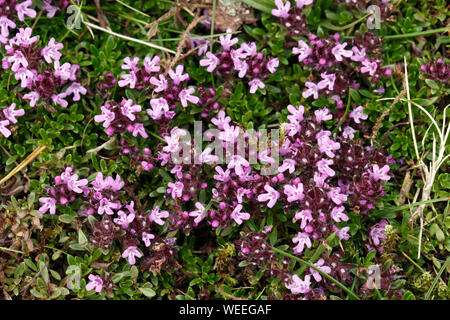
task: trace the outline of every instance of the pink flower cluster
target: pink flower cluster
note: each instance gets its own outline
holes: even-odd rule
[[[218,76],[223,76],[230,78],[235,70],[238,74],[238,78],[246,78],[250,87],[250,93],[255,93],[258,89],[262,89],[266,86],[263,81],[268,78],[269,74],[275,72],[279,62],[277,58],[265,58],[263,53],[257,51],[255,42],[247,43],[242,43],[238,49],[232,49],[238,42],[238,38],[232,38],[231,30],[227,30],[227,35],[219,37],[220,42],[223,50],[215,54],[211,52],[207,52],[204,59],[200,60],[200,65],[207,68],[207,72],[213,72]]]
[[[14,0],[0,0],[0,44],[7,44],[9,37],[9,29],[15,29],[17,25],[14,21],[16,16],[17,16],[19,20],[23,22],[25,20],[25,16],[33,18],[36,17],[36,11],[30,8],[32,5],[32,1],[28,0],[21,2]]]
[[[305,66],[310,66],[312,70],[320,74],[320,78],[315,81],[307,81],[305,85],[307,89],[303,93],[303,97],[307,98],[311,96],[316,100],[319,96],[319,92],[328,96],[335,95],[344,95],[348,93],[349,88],[358,89],[360,84],[353,80],[351,75],[356,72],[370,76],[374,84],[384,75],[390,75],[392,71],[381,67],[382,61],[379,54],[372,58],[368,56],[369,52],[362,41],[358,38],[354,40],[352,45],[346,42],[340,43],[340,35],[336,33],[333,37],[326,36],[322,40],[312,33],[309,37],[309,43],[302,40],[298,40],[298,47],[294,47],[292,51]],[[349,69],[350,65],[353,68]]]
[[[0,114],[0,132],[3,136],[7,138],[11,135],[11,131],[9,127],[13,124],[17,123],[17,121],[16,117],[23,116],[25,113],[24,109],[17,109],[16,111],[16,105],[17,104],[13,103],[8,108],[4,108]]]
[[[288,33],[288,37],[297,37],[309,34],[309,30],[308,26],[306,22],[306,15],[298,13],[305,7],[312,4],[314,0],[296,0],[296,7],[291,9],[291,5],[290,1],[283,2],[283,0],[276,0],[275,4],[278,8],[272,10],[272,15],[278,17],[282,25],[286,27]]]
[[[170,120],[175,116],[174,110],[179,102],[183,108],[187,107],[189,103],[198,104],[200,101],[199,97],[194,95],[195,89],[191,87],[186,89],[186,85],[190,78],[189,74],[184,72],[184,65],[175,66],[175,70],[171,69],[168,72],[168,79],[164,73],[158,74],[160,67],[158,65],[160,58],[156,56],[152,58],[146,57],[141,67],[138,67],[139,60],[138,56],[133,58],[128,57],[124,59],[124,63],[121,68],[130,72],[122,75],[121,79],[118,83],[120,87],[127,87],[139,89],[149,89],[153,90],[153,97],[150,101],[150,108],[146,109],[147,114],[160,125],[160,132],[163,136],[167,134]]]
[[[61,64],[60,60],[63,55],[58,51],[64,48],[62,44],[56,42],[52,37],[45,48],[40,48],[37,44],[38,40],[38,36],[32,36],[32,28],[20,28],[18,33],[12,38],[8,42],[5,46],[7,57],[3,58],[2,63],[3,70],[11,70],[14,74],[15,79],[19,81],[22,88],[26,88],[30,91],[23,95],[23,99],[29,101],[30,106],[34,107],[40,99],[45,103],[52,102],[65,108],[70,104],[66,99],[71,95],[73,101],[80,101],[80,95],[85,95],[87,91],[78,81],[78,76],[79,66],[68,62]]]
[[[102,121],[106,134],[110,136],[114,133],[122,134],[125,132],[130,132],[135,138],[139,135],[144,138],[148,137],[142,122],[139,122],[138,114],[141,110],[141,106],[133,103],[132,99],[123,99],[120,104],[114,101],[108,102],[101,107],[101,114],[94,117],[95,122],[101,123]]]
[[[82,199],[82,203],[78,211],[79,215],[86,216],[97,214],[104,217],[101,221],[95,220],[91,237],[91,241],[95,246],[108,249],[116,239],[120,240],[125,248],[122,255],[131,265],[135,264],[136,259],[143,256],[137,246],[141,245],[149,247],[153,240],[161,241],[173,244],[173,239],[168,242],[154,235],[151,229],[151,225],[165,225],[164,219],[169,218],[169,213],[161,209],[157,206],[148,213],[141,213],[134,208],[134,200],[127,203],[123,201],[124,195],[123,188],[125,184],[117,174],[115,178],[109,176],[105,178],[101,172],[97,173],[95,180],[88,185],[88,180],[79,178],[78,174],[73,174],[73,167],[67,167],[63,173],[54,179],[54,186],[46,190],[48,196],[39,198],[41,205],[39,212],[44,213],[56,214],[57,205],[66,206],[69,202],[73,202],[77,199]],[[97,280],[91,279],[94,283],[89,288],[100,287],[101,283]],[[117,232],[122,229],[125,233]],[[94,286],[95,282],[99,286]]]

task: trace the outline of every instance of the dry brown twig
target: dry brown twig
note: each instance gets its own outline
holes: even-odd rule
[[[377,121],[374,127],[373,127],[371,136],[365,136],[366,139],[374,140],[376,137],[381,126],[382,122],[385,117],[389,115],[395,105],[399,102],[400,102],[401,97],[406,93],[405,87],[397,96],[388,109],[386,109]]]
[[[189,35],[191,30],[196,27],[198,23],[208,17],[206,15],[200,16],[199,15],[199,11],[197,11],[195,16],[191,23],[187,26],[186,30],[184,31],[178,44],[175,56],[172,58],[167,60],[165,64],[165,73],[166,75],[168,71],[173,68],[175,64],[182,60],[183,57],[188,56],[182,54],[183,49],[185,46]]]

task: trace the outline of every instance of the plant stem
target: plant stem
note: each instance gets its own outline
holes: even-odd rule
[[[444,27],[442,28],[435,29],[424,31],[411,33],[394,35],[386,36],[383,38],[386,40],[399,39],[412,37],[425,36],[437,33],[448,31],[450,30],[449,27]]]
[[[348,101],[345,112],[343,116],[337,126],[332,132],[332,134],[336,133],[338,129],[339,129],[346,117],[348,113],[350,108],[351,98],[350,92],[349,91]]]
[[[278,253],[285,256],[297,261],[304,265],[305,265],[313,269],[334,283],[347,293],[357,300],[361,300],[355,293],[340,282],[318,268],[316,267],[312,264],[306,261],[291,254],[281,250],[274,247],[272,247],[272,251],[276,253]]]
[[[0,245],[0,250],[12,252],[20,254],[24,254],[24,252],[17,250],[4,247],[1,247]]]
[[[136,9],[133,7],[119,0],[116,0],[117,2],[131,10],[142,15],[147,16],[145,17],[149,17],[151,16],[147,14],[137,9]]]
[[[450,262],[450,257],[447,258],[447,259],[436,276],[432,284],[426,294],[424,298],[424,300],[428,300],[431,295],[433,290],[442,274]]]
[[[335,31],[342,31],[344,30],[352,27],[360,22],[364,21],[365,19],[371,15],[372,15],[372,13],[368,13],[357,20],[347,25],[340,27],[335,26],[330,23],[322,23],[321,25],[326,28]]]
[[[423,273],[425,272],[425,270],[419,266],[416,262],[405,253],[402,251],[401,251],[404,256],[416,267]]]
[[[98,30],[123,39],[141,44],[146,46],[166,52],[174,54],[176,54],[176,52],[170,49],[148,42],[137,39],[120,34],[110,30],[108,30],[94,24],[87,22],[83,20],[85,19],[82,20],[85,25]]]
[[[213,5],[211,19],[211,23],[210,36],[213,37],[214,33],[215,18],[216,10],[216,0],[213,0]],[[212,53],[213,43],[212,39],[211,38],[210,45],[210,50]]]

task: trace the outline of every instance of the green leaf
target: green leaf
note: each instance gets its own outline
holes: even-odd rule
[[[414,294],[410,291],[407,291],[403,294],[402,299],[403,300],[416,300],[416,298]]]
[[[271,13],[272,9],[276,9],[276,6],[275,6],[273,1],[267,0],[241,0],[241,1],[250,6],[256,9],[264,12]]]
[[[139,291],[147,297],[150,298],[154,297],[156,294],[156,293],[153,289],[149,288],[139,288]]]

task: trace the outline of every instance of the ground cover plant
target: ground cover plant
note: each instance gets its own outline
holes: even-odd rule
[[[2,62],[0,77],[0,200],[0,282],[2,299],[115,299],[338,300],[381,299],[385,300],[446,299],[450,298],[450,187],[449,158],[450,110],[449,7],[445,1],[245,0],[60,1],[50,0],[0,0],[0,51]]]

